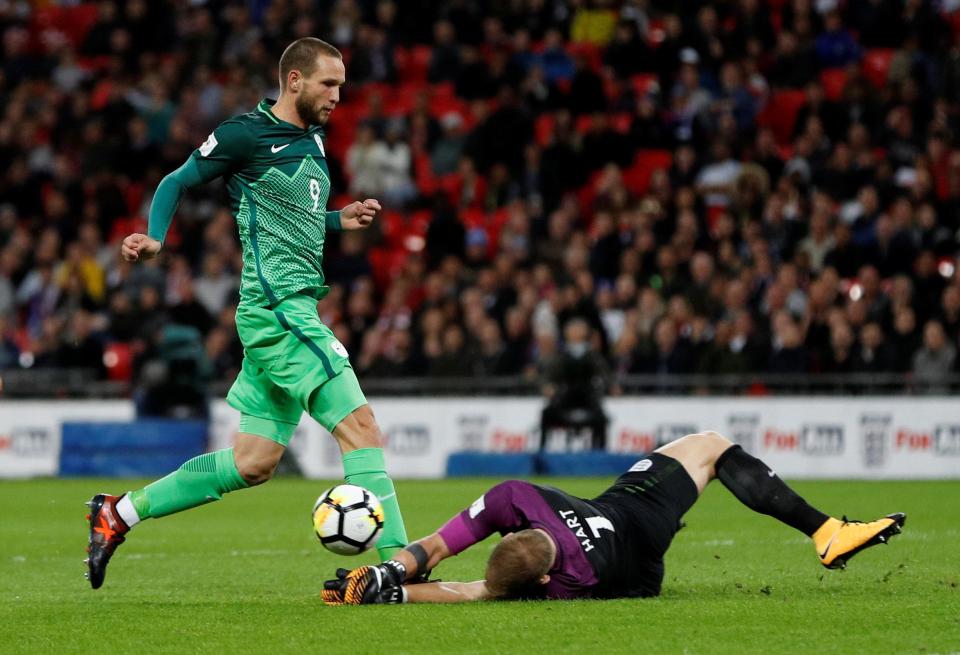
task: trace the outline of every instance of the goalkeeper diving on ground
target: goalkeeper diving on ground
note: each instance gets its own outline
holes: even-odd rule
[[[763,463],[714,431],[684,436],[641,459],[594,500],[584,500],[555,488],[513,480],[496,485],[431,535],[413,543],[380,565],[338,570],[336,579],[326,581],[321,595],[326,604],[445,603],[482,600],[647,597],[659,595],[664,574],[663,558],[684,516],[711,480],[717,479],[750,509],[773,517],[811,538],[822,566],[841,569],[860,550],[887,541],[901,530],[907,516],[900,512],[869,522],[833,518],[811,506]],[[469,582],[422,582],[431,568],[488,537],[496,531],[504,536],[488,558],[484,580]]]

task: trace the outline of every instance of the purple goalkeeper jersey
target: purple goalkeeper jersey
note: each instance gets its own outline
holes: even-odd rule
[[[438,532],[452,553],[456,554],[496,532],[502,535],[526,529],[540,528],[549,533],[557,545],[557,555],[545,591],[547,599],[561,599],[600,597],[647,596],[658,594],[663,574],[661,551],[649,552],[644,535],[616,504],[608,502],[604,496],[589,502],[554,488],[520,481],[507,481],[490,489],[469,507],[446,523]]]

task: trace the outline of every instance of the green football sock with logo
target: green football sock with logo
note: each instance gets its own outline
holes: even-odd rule
[[[240,474],[235,464],[233,447],[201,455],[185,462],[179,469],[141,489],[131,492],[127,495],[139,519],[161,517],[221,499],[223,494],[250,486]]]
[[[344,477],[348,483],[363,487],[374,493],[380,501],[384,512],[384,522],[383,533],[377,543],[377,549],[382,561],[390,559],[392,555],[407,545],[407,536],[394,485],[391,479],[387,476],[383,451],[381,448],[363,448],[344,454],[343,459]]]

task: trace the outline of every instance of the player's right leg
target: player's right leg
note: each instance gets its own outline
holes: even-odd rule
[[[762,462],[716,432],[707,432],[689,435],[656,450],[681,462],[701,492],[715,476],[744,504],[755,511],[769,515],[811,537],[822,564],[829,568],[842,568],[850,558],[867,547],[886,542],[892,536],[899,533],[906,516],[900,512],[871,522],[850,521],[833,518],[811,506]]]
[[[285,392],[274,385],[264,371],[245,358],[239,375],[228,395],[228,402],[241,411],[240,428],[233,447],[204,454],[187,461],[177,470],[143,488],[118,496],[98,494],[90,500],[87,576],[95,590],[103,584],[107,565],[118,546],[124,542],[127,532],[143,519],[166,516],[220,499],[226,493],[260,484],[270,479],[299,421],[302,410]]]
[[[235,447],[204,454],[187,461],[177,470],[143,488],[118,496],[97,493],[88,503],[90,531],[88,541],[87,576],[95,590],[103,583],[108,562],[119,545],[124,542],[128,531],[143,519],[157,518],[182,511],[220,499],[226,493],[260,484],[269,479],[283,452],[283,447],[259,436],[241,433],[237,435]]]

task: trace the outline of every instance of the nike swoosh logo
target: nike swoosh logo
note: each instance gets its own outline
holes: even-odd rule
[[[825,559],[828,553],[834,542],[838,536],[840,531],[838,530],[831,538],[823,551],[820,555],[821,559]]]
[[[274,145],[271,146],[271,152],[275,154],[276,153],[282,150],[290,145],[289,143],[280,146]]]

